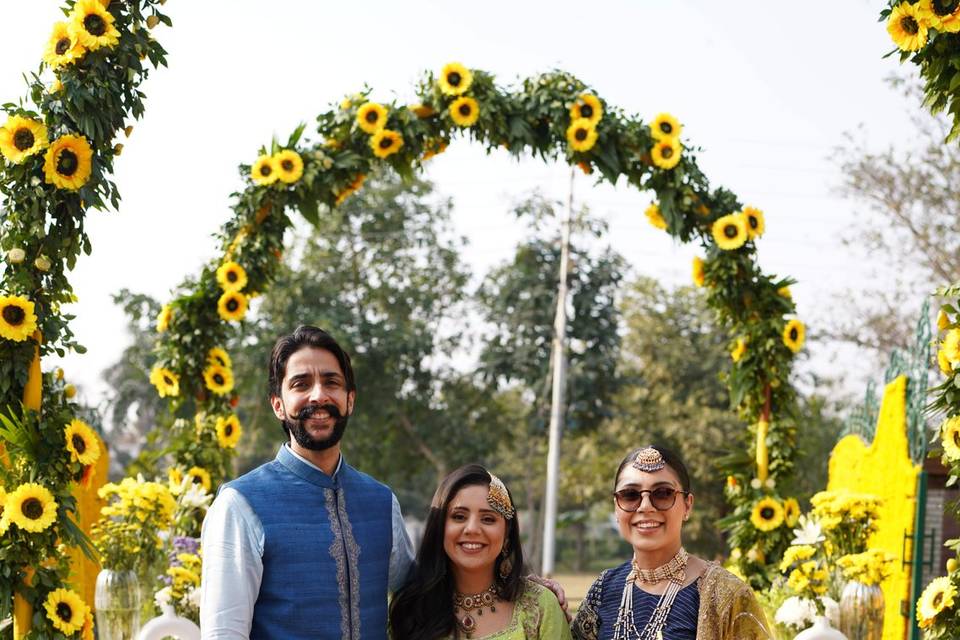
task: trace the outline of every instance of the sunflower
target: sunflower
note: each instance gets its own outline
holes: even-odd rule
[[[589,94],[581,94],[570,108],[570,116],[571,120],[586,119],[594,126],[601,120],[603,113],[603,109],[599,100],[595,95]]]
[[[948,576],[942,576],[932,580],[924,590],[917,604],[917,615],[921,627],[926,627],[931,625],[936,617],[943,611],[951,608],[954,604],[954,599],[957,594],[957,590]]]
[[[247,297],[240,292],[228,291],[219,297],[217,307],[218,313],[221,319],[225,321],[241,321],[245,316],[247,308]]]
[[[789,300],[792,300],[792,294],[788,286],[784,286],[777,289],[777,294],[780,296]]]
[[[28,157],[35,154],[48,145],[47,129],[44,124],[38,121],[18,116],[10,116],[4,126],[0,128],[0,151],[7,160],[19,164]]]
[[[79,0],[75,6],[71,16],[70,29],[82,46],[91,51],[95,50],[101,47],[114,47],[119,41],[120,34],[114,25],[114,17],[106,9],[100,0]]]
[[[82,628],[84,621],[89,610],[78,594],[68,589],[59,588],[49,593],[44,604],[48,619],[52,622],[53,626],[68,636]]]
[[[160,397],[175,397],[179,395],[179,379],[177,375],[168,369],[160,366],[155,366],[151,372],[149,380],[156,387]]]
[[[724,250],[734,250],[743,246],[748,238],[748,232],[746,222],[742,216],[738,214],[728,214],[715,221],[712,226],[712,233],[714,240],[719,247]]]
[[[437,113],[431,106],[420,103],[412,105],[407,108],[414,113],[419,119],[425,119],[433,116]]]
[[[898,47],[904,51],[916,51],[923,48],[927,41],[927,25],[920,14],[919,8],[904,1],[894,7],[888,19],[887,28],[888,32]]]
[[[662,140],[672,138],[678,138],[683,127],[675,117],[667,113],[659,113],[650,126],[650,133],[655,140]]]
[[[161,309],[156,320],[156,329],[158,333],[163,333],[168,330],[171,321],[173,317],[173,310],[170,304],[165,304]]]
[[[234,448],[242,435],[242,428],[236,415],[231,414],[229,417],[218,417],[216,424],[216,432],[219,445],[223,448]]]
[[[918,6],[921,19],[930,27],[937,29],[938,31],[955,33],[960,31],[960,2],[956,0],[920,0]]]
[[[274,162],[280,181],[289,184],[295,183],[303,176],[304,164],[300,155],[294,150],[287,149],[277,153],[274,157]]]
[[[745,220],[749,239],[753,239],[762,236],[765,230],[764,216],[762,211],[753,207],[748,206],[743,208],[742,215]]]
[[[386,126],[388,114],[388,110],[383,105],[373,102],[367,102],[360,107],[357,112],[356,119],[357,125],[365,132],[369,134],[374,134],[382,129]]]
[[[208,350],[207,361],[208,363],[212,363],[227,368],[232,368],[232,362],[230,357],[224,349],[220,347],[215,347]]]
[[[251,171],[251,176],[255,184],[262,186],[267,186],[273,184],[278,179],[279,174],[274,157],[267,155],[261,155],[252,166]]]
[[[37,533],[44,531],[56,521],[57,503],[49,490],[37,483],[24,483],[7,495],[4,505],[4,519],[26,531]]]
[[[952,363],[960,362],[960,329],[951,329],[946,335],[942,345],[942,349],[947,359]]]
[[[399,151],[403,144],[403,139],[401,134],[395,131],[384,129],[375,133],[370,139],[370,146],[376,157],[383,159]]]
[[[780,503],[775,499],[770,497],[766,497],[758,501],[754,506],[751,515],[751,523],[759,530],[765,532],[771,531],[781,526],[784,520],[784,510]]]
[[[93,152],[86,138],[69,134],[63,136],[52,143],[45,154],[44,171],[47,182],[61,189],[77,190],[87,182],[91,173]]]
[[[799,519],[801,512],[798,501],[794,498],[789,498],[784,501],[784,518],[787,525],[791,527],[795,526]]]
[[[231,370],[216,364],[212,364],[204,370],[203,375],[206,387],[211,391],[218,395],[222,396],[227,394],[233,389],[234,383],[233,375]]]
[[[178,488],[182,484],[183,480],[183,474],[182,470],[178,467],[170,467],[168,470],[168,482],[171,488],[171,489]]]
[[[226,261],[216,270],[216,279],[223,291],[240,291],[246,286],[248,279],[245,271],[242,266],[233,261]]]
[[[942,373],[947,376],[951,375],[953,371],[952,365],[949,359],[943,349],[939,349],[937,355],[937,359],[938,365]]]
[[[86,51],[79,41],[76,35],[71,30],[68,22],[57,22],[49,39],[42,58],[52,69],[57,69],[74,62],[82,57]]]
[[[805,337],[805,327],[803,323],[796,319],[792,319],[787,322],[784,328],[782,335],[783,343],[794,353],[798,353],[801,349],[803,345]]]
[[[441,90],[445,95],[452,96],[460,96],[470,89],[473,79],[472,72],[459,63],[454,62],[446,64],[443,68],[439,80],[439,85]]]
[[[739,362],[745,354],[747,350],[747,340],[742,337],[737,339],[735,346],[732,350],[730,355],[732,359],[735,363]]]
[[[449,114],[454,123],[461,127],[469,127],[476,123],[479,117],[479,106],[476,100],[471,97],[463,96],[456,99],[449,107]]]
[[[66,449],[70,452],[72,461],[79,462],[85,466],[93,464],[99,459],[100,450],[97,436],[86,423],[78,419],[73,419],[65,428]]]
[[[570,146],[574,151],[585,152],[593,148],[597,139],[597,134],[595,126],[586,118],[580,118],[571,123],[566,132],[567,140]]]
[[[361,188],[366,178],[365,174],[358,174],[350,185],[341,191],[335,193],[335,206],[339,206],[341,204],[351,195]]]
[[[186,477],[194,484],[200,484],[206,491],[210,491],[211,487],[211,481],[210,474],[205,469],[195,466],[189,469],[186,473]]]
[[[695,255],[692,265],[692,278],[695,285],[699,287],[704,286],[705,280],[705,262],[699,257]]]
[[[648,206],[644,213],[647,218],[649,223],[657,229],[666,230],[668,225],[660,212],[659,207],[657,203],[653,203]]]
[[[954,416],[945,421],[941,429],[941,441],[943,448],[945,457],[952,462],[960,461],[960,416]]]
[[[938,313],[937,320],[937,327],[939,331],[942,331],[948,329],[951,323],[949,317],[946,312],[941,308]]]
[[[656,142],[651,152],[653,163],[658,167],[665,170],[671,169],[679,163],[682,151],[682,147],[679,141],[675,138],[665,138]]]
[[[34,303],[21,296],[0,296],[0,337],[17,342],[22,342],[32,335],[37,327],[37,320],[34,310]]]

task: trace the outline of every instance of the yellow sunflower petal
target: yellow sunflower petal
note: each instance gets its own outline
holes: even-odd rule
[[[756,208],[748,206],[743,209],[742,214],[745,220],[748,233],[749,239],[753,239],[762,236],[765,230],[765,224],[763,212]]]
[[[599,99],[594,94],[581,94],[570,109],[570,114],[571,120],[585,119],[595,126],[601,120],[603,113],[603,108]]]
[[[54,141],[46,151],[44,165],[45,181],[61,189],[77,190],[86,184],[91,174],[93,151],[85,137],[68,134]]]
[[[459,96],[468,91],[473,81],[473,76],[472,72],[461,64],[456,62],[452,62],[444,66],[441,72],[439,80],[439,85],[441,90],[445,95],[452,96]]]
[[[256,160],[251,169],[251,177],[256,185],[263,186],[267,186],[273,184],[280,177],[273,157],[268,155],[262,155]]]
[[[44,604],[47,617],[55,627],[66,635],[71,635],[82,628],[90,610],[77,593],[67,589],[59,588],[49,593]]]
[[[887,26],[888,33],[899,48],[904,51],[916,51],[926,46],[927,40],[927,26],[921,15],[917,6],[905,1],[894,7],[888,19]]]
[[[302,158],[296,151],[287,149],[280,152],[274,156],[275,166],[277,170],[280,181],[289,184],[295,183],[302,177],[304,166]]]
[[[941,428],[941,442],[944,452],[945,457],[952,462],[960,462],[960,416],[953,416],[945,421]]]
[[[575,151],[582,152],[586,152],[593,148],[597,140],[598,135],[595,126],[589,121],[585,117],[572,121],[566,132],[566,135],[569,146]]]
[[[163,306],[159,314],[158,313],[156,324],[158,333],[163,333],[168,330],[170,323],[173,318],[173,308],[168,304]]]
[[[0,151],[7,160],[14,163],[21,163],[27,158],[39,152],[49,144],[46,126],[41,122],[19,116],[10,116],[0,130]]]
[[[76,35],[70,28],[69,22],[57,22],[49,39],[43,55],[43,61],[55,70],[72,63],[81,58],[86,53],[86,49],[81,45]]]
[[[656,142],[651,152],[652,159],[654,164],[661,169],[668,170],[673,168],[679,163],[682,153],[682,146],[676,138],[665,138]]]
[[[921,0],[916,6],[921,20],[930,27],[942,32],[955,33],[960,31],[960,3],[952,2],[945,2],[941,0]]]
[[[376,157],[384,159],[398,152],[403,146],[403,139],[400,133],[391,130],[383,129],[372,135],[370,139],[370,146]]]
[[[204,370],[203,375],[206,387],[215,394],[222,396],[228,394],[233,389],[234,383],[234,378],[231,370],[216,364],[212,364]]]
[[[179,395],[179,377],[166,367],[156,366],[151,370],[150,381],[156,388],[160,397],[175,397]]]
[[[666,230],[668,226],[660,211],[657,203],[653,203],[648,206],[644,213],[647,218],[649,223],[656,228],[662,230]]]
[[[952,583],[949,577],[943,576],[933,579],[924,590],[917,604],[918,619],[925,621],[933,621],[940,613],[953,607],[957,593],[957,589]]]
[[[105,8],[100,0],[79,0],[76,4],[70,17],[70,29],[82,46],[91,51],[104,47],[110,48],[119,43],[120,34],[114,25],[115,20],[112,14]]]
[[[471,97],[463,96],[454,101],[450,106],[449,111],[450,116],[454,123],[461,127],[469,127],[476,123],[479,117],[479,106],[476,100]]]
[[[232,361],[228,353],[222,347],[214,347],[209,350],[207,358],[208,362],[217,364],[228,369],[232,367]]]
[[[713,238],[719,248],[725,250],[734,250],[743,246],[746,242],[748,238],[748,232],[745,219],[740,214],[728,214],[720,218],[714,222],[711,229]]]
[[[361,130],[369,134],[374,134],[382,129],[386,126],[388,117],[388,112],[387,108],[380,104],[372,102],[367,102],[358,109],[356,117],[356,121]]]
[[[798,522],[801,511],[798,501],[794,498],[788,498],[784,503],[784,516],[786,524],[791,527],[795,526]]]
[[[56,521],[57,504],[51,492],[41,485],[34,483],[26,483],[21,485],[8,495],[4,503],[4,519],[26,531],[35,533],[44,531]]]
[[[189,469],[186,473],[186,477],[189,477],[194,484],[200,484],[206,491],[210,491],[211,487],[211,478],[209,473],[205,469],[195,466]]]
[[[694,284],[699,287],[704,286],[705,280],[705,269],[704,271],[705,263],[701,258],[695,256],[693,260],[692,277]]]
[[[797,353],[802,349],[805,338],[805,325],[799,320],[795,319],[791,319],[784,327],[782,338],[784,343],[793,353]]]
[[[734,349],[731,352],[731,358],[735,363],[740,361],[746,353],[747,349],[747,340],[742,337],[737,339]]]
[[[17,342],[21,342],[27,339],[37,330],[37,318],[34,311],[34,303],[21,296],[0,296],[0,337]]]
[[[342,190],[335,193],[335,206],[338,206],[344,202],[348,197],[360,189],[365,180],[365,174],[358,174],[352,183]]]
[[[781,526],[784,521],[784,515],[783,508],[779,502],[772,498],[768,497],[760,500],[755,504],[751,514],[751,523],[759,530],[764,532],[771,531]]]
[[[242,434],[242,428],[238,419],[235,415],[231,414],[230,416],[224,417],[218,417],[216,425],[216,432],[219,445],[223,448],[234,448],[238,442]]]
[[[93,430],[84,422],[78,419],[74,419],[65,427],[65,436],[66,448],[70,452],[72,461],[78,462],[85,466],[93,464],[99,459],[100,455],[99,439]]]
[[[226,261],[216,270],[216,278],[218,283],[223,291],[241,291],[246,285],[248,281],[247,275],[242,266],[233,261]]]
[[[662,113],[657,115],[650,125],[650,133],[655,140],[662,140],[672,138],[678,138],[683,127],[675,117],[667,113]]]
[[[226,322],[243,320],[246,313],[248,302],[247,297],[240,292],[232,291],[227,291],[220,296],[217,307],[220,318]]]

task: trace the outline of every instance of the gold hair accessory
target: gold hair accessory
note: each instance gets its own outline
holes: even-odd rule
[[[633,462],[632,466],[637,469],[644,472],[651,473],[661,470],[665,467],[665,462],[660,452],[656,449],[652,447],[646,447],[638,452]]]
[[[512,519],[515,514],[515,510],[511,501],[505,485],[497,476],[490,474],[490,482],[487,500],[490,507],[502,515],[506,519]]]

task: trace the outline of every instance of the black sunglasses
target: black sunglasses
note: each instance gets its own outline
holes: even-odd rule
[[[642,490],[632,488],[625,488],[613,493],[617,504],[623,511],[634,512],[640,508],[645,494],[649,494],[650,503],[658,511],[670,510],[675,505],[677,494],[691,495],[691,492],[680,490],[665,486]]]

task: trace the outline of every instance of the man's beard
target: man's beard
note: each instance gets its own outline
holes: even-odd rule
[[[303,408],[293,419],[283,418],[283,424],[288,432],[292,434],[298,445],[306,449],[317,451],[322,451],[330,448],[337,444],[343,436],[349,419],[349,415],[341,415],[339,408],[333,404],[326,404],[322,405],[309,405]],[[321,439],[316,439],[309,434],[305,426],[305,421],[312,416],[321,411],[326,411],[335,422],[332,432],[328,437]]]

